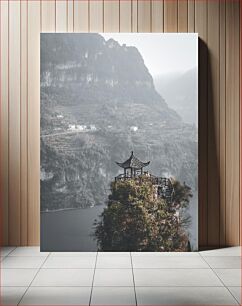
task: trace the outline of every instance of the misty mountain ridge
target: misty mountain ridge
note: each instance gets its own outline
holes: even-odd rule
[[[65,35],[56,35],[54,40],[51,35],[45,34],[41,44],[41,83],[42,93],[46,92],[50,87],[52,92],[55,92],[62,97],[57,101],[60,106],[66,107],[88,103],[88,107],[93,108],[92,113],[99,114],[100,110],[111,111],[110,104],[112,105],[112,112],[105,116],[114,116],[114,111],[123,111],[123,107],[129,106],[135,124],[140,109],[143,108],[143,117],[146,111],[157,113],[157,119],[168,121],[172,120],[174,124],[182,121],[177,113],[169,109],[163,98],[156,92],[152,77],[144,64],[144,60],[138,50],[134,47],[120,46],[119,43],[110,38],[107,42],[101,35],[95,34],[74,34],[73,36]]]
[[[193,126],[184,123],[179,115],[168,106],[162,95],[156,91],[152,77],[144,63],[143,59],[137,48],[121,45],[111,38],[107,42],[100,34],[41,34],[41,207],[41,211],[81,207],[91,207],[106,202],[109,191],[109,184],[121,170],[114,161],[122,162],[128,158],[132,149],[141,160],[151,160],[149,171],[155,175],[160,176],[164,173],[168,173],[191,186],[196,194],[197,178],[197,131]]]
[[[197,97],[198,93],[197,74],[197,70],[198,69],[194,68],[187,71],[186,72],[155,76],[154,78],[154,82],[156,90],[162,95],[169,107],[175,110],[182,118],[185,123],[194,124],[198,127],[198,108]]]

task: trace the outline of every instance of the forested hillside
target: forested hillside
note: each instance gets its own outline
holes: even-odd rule
[[[197,130],[191,125],[184,123],[178,113],[168,107],[167,103],[155,89],[152,77],[145,65],[141,55],[137,49],[133,47],[122,46],[112,39],[106,41],[100,34],[41,34],[41,207],[41,211],[80,207],[91,207],[105,202],[110,191],[110,183],[121,169],[116,165],[114,161],[122,162],[128,158],[132,149],[141,160],[150,160],[149,171],[158,176],[172,176],[192,187],[195,195],[197,183]]]

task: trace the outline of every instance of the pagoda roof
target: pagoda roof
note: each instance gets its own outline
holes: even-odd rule
[[[149,165],[150,163],[150,161],[146,162],[143,162],[139,160],[139,159],[134,156],[133,152],[132,150],[131,155],[125,162],[121,163],[116,162],[116,164],[125,169],[130,168],[136,169],[140,169]]]

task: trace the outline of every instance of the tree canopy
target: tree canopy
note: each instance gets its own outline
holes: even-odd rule
[[[151,179],[145,175],[140,177],[126,180],[119,180],[111,183],[111,192],[109,196],[108,203],[102,214],[99,222],[95,221],[95,234],[100,250],[105,251],[188,251],[190,247],[189,238],[186,229],[190,222],[190,217],[187,212],[189,204],[189,200],[192,196],[190,188],[184,184],[183,185],[176,181],[173,182],[174,190],[174,198],[172,202],[157,196],[157,186],[153,185]]]

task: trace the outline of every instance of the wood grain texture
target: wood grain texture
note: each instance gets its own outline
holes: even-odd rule
[[[90,1],[90,32],[103,32],[103,1],[99,0],[94,0]]]
[[[43,0],[42,2],[41,0],[41,31],[44,32],[55,32],[56,28],[56,1],[47,1]]]
[[[187,32],[188,30],[188,0],[178,0],[178,32]]]
[[[219,186],[220,170],[219,172],[220,164],[220,156],[219,152],[220,148],[220,98],[219,76],[220,74],[219,55],[220,46],[219,43],[220,36],[219,27],[219,2],[215,1],[208,1],[208,34],[207,38],[208,52],[208,71],[207,75],[208,89],[208,159],[208,177],[209,179],[207,191],[208,195],[208,245],[219,246],[220,242],[219,236],[220,218],[220,207]]]
[[[9,228],[9,243],[12,245],[20,245],[20,198],[20,2],[14,1],[10,1],[9,4],[9,127],[8,125],[9,133],[9,223],[15,226]]]
[[[56,32],[67,32],[68,26],[68,19],[67,10],[68,0],[57,0],[56,3]]]
[[[239,132],[240,136],[240,148],[239,146],[240,152],[240,181],[239,188],[240,196],[239,194],[240,200],[240,208],[239,206],[240,214],[240,220],[239,227],[240,231],[239,236],[240,245],[242,245],[242,236],[241,232],[242,226],[242,87],[242,75],[241,77],[242,69],[242,50],[241,46],[242,42],[242,5],[240,0],[240,22],[239,20],[240,26],[240,70],[240,89],[239,87],[240,93],[240,128]]]
[[[152,1],[150,0],[142,0],[138,1],[138,32],[142,33],[143,32],[150,32],[151,30],[151,7]]]
[[[40,115],[39,94],[39,32],[83,32],[87,31],[98,32],[151,32],[198,32],[200,37],[199,48],[199,243],[201,247],[212,246],[227,246],[239,244],[239,229],[240,219],[239,215],[240,185],[239,161],[240,153],[240,107],[239,100],[240,88],[239,79],[240,55],[239,0],[228,1],[188,0],[85,0],[59,0],[11,1],[1,0],[1,7],[1,123],[1,189],[4,221],[3,228],[3,243],[13,245],[38,245],[40,230],[39,217],[40,213],[39,200],[40,151],[39,134]]]
[[[220,3],[220,50],[219,59],[220,71],[219,80],[220,84],[219,88],[220,92],[220,120],[219,118],[220,125],[220,129],[219,131],[220,135],[220,139],[219,143],[220,147],[219,151],[220,159],[219,171],[220,177],[220,246],[226,246],[226,136],[225,138],[226,132],[226,0],[221,0]]]
[[[104,1],[104,32],[118,32],[120,31],[119,14],[119,1],[115,0],[111,0],[107,1]]]
[[[21,245],[27,245],[28,241],[28,230],[27,223],[28,225],[27,217],[28,177],[28,141],[27,137],[28,131],[28,126],[27,122],[28,118],[27,89],[27,54],[28,56],[27,47],[28,32],[27,23],[28,18],[27,5],[27,1],[23,0],[21,3],[21,25],[20,30],[21,40],[21,44],[20,73],[20,88],[21,92],[20,99],[20,142],[21,150],[20,155],[20,190],[21,214],[20,218],[21,232]]]
[[[39,245],[40,241],[40,166],[40,100],[40,59],[40,30],[41,32],[40,23],[40,1],[28,1],[28,85],[27,83],[28,89],[28,209],[27,213],[28,221],[28,245]]]
[[[55,32],[56,30],[56,13],[57,5],[56,1],[44,1],[42,0],[41,3],[41,18],[40,23],[41,21],[41,32]]]
[[[164,0],[164,32],[177,32],[178,30],[178,1],[180,2],[181,0]]]
[[[192,32],[191,33],[195,31],[195,0],[188,0],[188,32]]]
[[[132,0],[132,21],[131,19],[132,27],[132,32],[138,32],[138,0]]]
[[[67,3],[67,28],[68,26],[67,31],[69,32],[73,32],[74,28],[74,1],[72,0],[68,0]]]
[[[87,0],[74,0],[74,32],[88,32],[89,30],[89,1]]]
[[[154,32],[163,32],[164,30],[164,1],[162,0],[158,1],[154,0],[152,2],[151,22],[151,31]]]
[[[207,39],[207,1],[195,1],[195,32],[198,32],[199,36],[199,181],[198,185],[199,191],[199,246],[208,246],[208,192],[207,186],[208,182],[208,177],[207,166],[208,168],[207,151],[208,147],[207,138],[208,111],[207,104],[207,74],[208,62],[207,47],[206,43]]]
[[[240,142],[239,133],[240,91],[240,54],[239,50],[240,38],[239,27],[240,29],[239,16],[240,10],[239,5],[239,1],[227,1],[226,4],[226,245],[230,246],[232,245],[239,244],[240,237],[239,236],[239,214],[240,212],[238,202],[239,204],[239,182],[240,178],[239,171],[239,144]]]
[[[2,217],[1,221],[1,241],[3,245],[9,245],[8,224],[9,226],[8,217],[9,217],[8,212],[9,206],[8,193],[9,181],[8,183],[9,175],[9,170],[8,166],[9,156],[9,151],[8,149],[9,145],[8,114],[9,116],[8,109],[9,104],[8,85],[9,76],[8,65],[8,25],[8,1],[0,1],[0,7],[1,11],[0,13],[1,21],[1,25],[0,29],[1,33],[1,54],[0,52],[1,60],[1,85],[0,96],[1,100],[0,107],[0,142],[1,150],[0,156],[1,160],[0,161],[1,177],[0,181],[1,199],[1,213]]]
[[[121,0],[120,3],[120,32],[131,32],[132,30],[132,1],[130,0]]]

